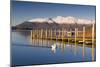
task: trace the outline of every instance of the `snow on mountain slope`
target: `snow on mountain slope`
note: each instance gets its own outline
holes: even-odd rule
[[[34,18],[36,19],[27,20],[30,22],[44,22],[48,21],[47,18]]]
[[[95,23],[95,20],[82,19],[78,19],[74,17],[70,16],[65,17],[61,16],[58,16],[50,19],[53,19],[51,20],[48,18],[37,18],[30,20],[27,21],[32,22],[42,22],[40,23],[45,22],[51,23],[55,22],[61,24],[65,23],[66,24],[75,24],[73,23],[82,24],[91,24]]]
[[[52,19],[54,20],[54,21],[58,23],[71,23],[69,24],[74,23],[75,23],[76,19],[73,17],[70,16],[66,17],[58,16]]]

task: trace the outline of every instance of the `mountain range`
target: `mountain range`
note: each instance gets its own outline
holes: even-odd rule
[[[46,22],[51,23],[55,22],[59,24],[75,24],[73,23],[82,24],[91,24],[95,23],[95,20],[83,19],[81,19],[70,16],[65,17],[61,16],[56,16],[58,17],[48,18],[35,18],[27,21],[32,22]],[[51,19],[52,19],[52,20],[51,21]]]
[[[60,29],[64,28],[70,30],[70,29],[74,30],[75,27],[79,28],[81,30],[83,26],[87,26],[85,27],[90,28],[92,25],[93,24],[95,23],[95,20],[82,19],[78,19],[74,17],[68,16],[69,17],[56,16],[58,17],[50,18],[37,18],[25,21],[22,23],[12,27],[12,29],[22,29],[26,30],[37,29],[38,28],[39,29],[43,28],[44,29],[48,29],[46,28],[51,29]]]

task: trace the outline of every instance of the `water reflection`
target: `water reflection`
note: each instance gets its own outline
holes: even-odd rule
[[[85,43],[81,44],[77,44],[76,42],[72,44],[62,41],[59,41],[55,40],[57,41],[53,40],[47,40],[43,39],[45,40],[41,39],[31,39],[30,37],[30,42],[33,47],[40,47],[45,48],[49,48],[53,54],[55,54],[58,47],[61,51],[63,55],[64,53],[67,48],[66,47],[70,48],[71,49],[70,52],[71,52],[75,55],[73,56],[77,56],[79,51],[78,50],[79,47],[78,46],[82,47],[82,57],[84,62],[85,56],[85,47],[91,48],[91,58],[92,56],[91,60],[94,61],[95,59],[94,60],[95,56],[94,57],[95,53],[95,49],[94,45],[89,46],[91,45],[85,45]]]
[[[92,52],[91,50],[92,54],[91,52],[92,56],[92,61],[96,60],[94,58],[95,53],[94,44],[92,44]]]
[[[12,56],[13,64],[18,65],[34,64],[38,64],[51,63],[55,63],[59,62],[57,63],[68,62],[72,62],[87,61],[95,61],[96,59],[96,51],[95,46],[94,44],[90,45],[87,45],[83,43],[84,44],[70,43],[71,42],[67,43],[66,41],[50,40],[52,39],[48,40],[44,39],[32,39],[30,36],[30,34],[26,35],[28,34],[23,34],[24,32],[20,34],[20,32],[13,32],[12,35]]]
[[[74,53],[75,57],[77,53],[77,45],[75,41],[75,43]]]
[[[83,43],[82,50],[82,54],[83,60],[84,62],[85,50],[85,43]]]

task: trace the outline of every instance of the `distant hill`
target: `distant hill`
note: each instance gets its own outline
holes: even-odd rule
[[[78,28],[81,30],[82,30],[82,27],[85,26],[87,28],[89,28],[93,25],[89,24],[62,24],[54,23],[42,22],[44,23],[36,22],[30,22],[26,21],[18,25],[12,27],[12,29],[26,30],[38,29],[36,28],[41,29],[41,28],[44,29],[62,29],[63,28],[69,30],[71,29],[74,30],[76,26]]]
[[[70,16],[66,17],[58,16],[54,18],[37,18],[29,20],[17,25],[12,27],[12,29],[17,29],[26,30],[30,30],[38,28],[39,29],[43,28],[44,29],[48,29],[46,28],[53,29],[60,29],[65,28],[63,29],[71,30],[69,29],[74,30],[76,26],[78,28],[80,29],[78,30],[82,30],[83,25],[84,26],[88,29],[90,30],[91,27],[94,22],[95,24],[95,20],[82,19],[78,19]]]

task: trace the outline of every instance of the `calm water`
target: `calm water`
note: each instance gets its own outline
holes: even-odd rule
[[[16,32],[14,31],[10,34],[12,34],[11,37],[11,54],[12,62],[11,60],[12,65],[29,65],[42,64],[57,63],[65,63],[63,62],[69,63],[69,62],[90,61],[96,60],[96,55],[95,57],[96,50],[95,48],[91,48],[91,46],[88,46],[84,44],[85,45],[69,44],[65,42],[59,41],[48,40],[44,40],[34,39],[32,40],[30,36],[30,32],[28,31],[22,31],[18,32],[18,31]],[[51,48],[51,46],[53,46],[56,45],[56,48]]]

